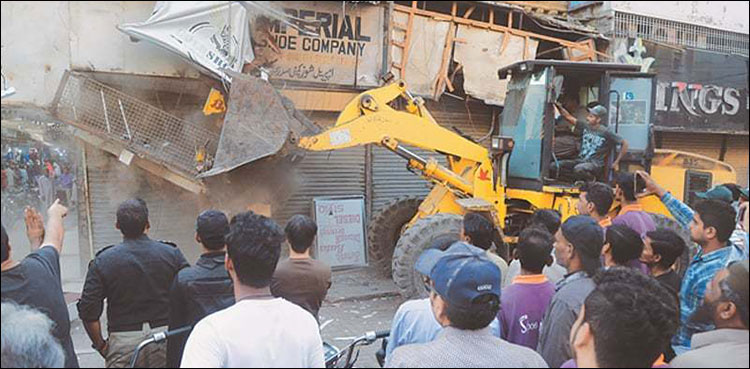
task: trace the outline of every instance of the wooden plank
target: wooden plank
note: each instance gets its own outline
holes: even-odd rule
[[[163,165],[140,157],[136,154],[132,163],[150,173],[192,193],[199,194],[205,193],[206,189],[203,183],[198,180],[175,172]],[[107,152],[117,157],[122,151],[126,149],[123,145],[111,140],[106,140],[78,128],[74,128],[73,133],[77,138],[99,149]]]
[[[469,18],[476,8],[476,6],[472,6],[464,13],[463,18]]]
[[[441,66],[439,70],[434,91],[434,96],[436,100],[441,93],[440,92],[445,82],[448,86],[453,87],[449,80],[448,82],[447,74],[451,56],[451,52],[453,48],[453,41],[455,37],[456,27],[456,23],[451,22],[447,33],[441,62]],[[451,13],[455,17],[457,10],[457,3],[453,1]]]
[[[415,14],[416,11],[420,9],[417,8],[417,1],[412,1],[412,5],[408,12],[409,14],[404,42],[405,47],[403,49],[401,64],[400,69],[400,78],[405,80],[406,76],[406,68],[408,60],[410,50],[411,36]]]
[[[528,50],[529,40],[529,36],[526,36],[524,39],[524,45],[523,56],[523,60],[527,60],[528,58]]]
[[[503,32],[503,39],[499,54],[499,55],[503,55],[508,45],[510,37],[510,33],[506,32]]]
[[[393,10],[408,13],[412,12],[416,15],[420,15],[430,17],[439,20],[452,21],[459,24],[485,29],[489,29],[500,32],[508,32],[514,35],[522,37],[529,36],[539,40],[543,40],[553,42],[568,47],[574,47],[577,43],[559,38],[511,28],[506,26],[498,25],[454,16],[416,8],[410,8],[402,5],[394,4]],[[611,59],[611,57],[604,53],[596,51],[596,54],[605,58]]]
[[[557,1],[505,1],[507,3],[530,9],[534,9],[543,12],[555,11],[561,13],[566,14],[568,11],[567,6],[567,2]]]
[[[508,12],[508,17],[507,26],[508,28],[512,28],[513,24],[513,17],[512,19],[513,12],[511,11]]]

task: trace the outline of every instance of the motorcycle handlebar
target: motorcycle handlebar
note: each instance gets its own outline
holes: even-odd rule
[[[166,338],[168,338],[174,336],[183,334],[189,332],[192,328],[192,326],[188,325],[190,326],[187,326],[170,331],[165,332]]]
[[[376,339],[379,339],[386,338],[390,335],[390,331],[388,330],[384,330],[386,331],[380,331],[376,332]]]

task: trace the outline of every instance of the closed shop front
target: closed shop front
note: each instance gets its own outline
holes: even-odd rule
[[[365,147],[354,147],[349,149],[319,152],[306,152],[303,160],[293,169],[294,175],[291,194],[283,203],[272,208],[273,216],[282,226],[287,219],[296,214],[312,215],[312,201],[314,197],[331,196],[365,195]],[[338,114],[334,112],[306,112],[305,114],[313,121],[323,127],[329,127],[333,125]]]
[[[150,227],[148,234],[151,239],[175,242],[191,264],[200,256],[200,249],[195,240],[195,219],[202,209],[195,195],[150,174],[135,166],[126,166],[115,157],[103,151],[87,146],[86,157],[88,173],[91,226],[94,253],[109,245],[120,243],[122,239],[121,232],[115,228],[117,207],[122,201],[136,197],[144,199],[148,205]]]

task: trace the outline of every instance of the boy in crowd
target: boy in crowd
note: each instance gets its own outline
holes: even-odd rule
[[[656,280],[630,268],[614,267],[597,275],[594,280],[597,286],[587,297],[569,334],[570,343],[575,353],[577,367],[585,368],[608,368],[615,367],[634,368],[663,367],[663,361],[659,360],[662,354],[663,348],[667,346],[678,325],[676,303]],[[575,367],[568,362],[561,367]]]
[[[686,249],[685,241],[678,234],[671,230],[664,228],[658,228],[657,230],[647,233],[644,239],[644,246],[641,261],[647,265],[649,269],[649,274],[654,277],[671,292],[678,297],[681,281],[679,275],[671,268]]]
[[[645,266],[639,259],[643,251],[643,242],[641,236],[627,226],[622,224],[618,224],[607,228],[605,236],[605,244],[602,250],[602,254],[604,258],[604,266],[608,268],[615,266],[620,266],[631,267],[644,273],[647,274],[648,270]]]
[[[480,213],[472,212],[468,212],[463,219],[463,227],[460,236],[461,240],[486,251],[487,257],[501,269],[502,278],[507,274],[508,266],[507,262],[502,258],[490,250],[493,243],[492,241],[495,230],[492,222]]]
[[[554,236],[560,227],[561,223],[561,216],[559,212],[553,209],[539,209],[534,213],[529,221],[529,227],[535,227],[547,230],[549,234]],[[561,280],[567,273],[566,269],[554,261],[554,255],[552,252],[553,264],[544,266],[542,272],[550,282],[554,284]],[[503,275],[503,283],[502,287],[504,288],[511,284],[515,278],[521,273],[521,266],[519,260],[514,258],[510,263],[508,268],[507,275]]]
[[[514,252],[521,265],[521,274],[514,279],[512,284],[501,291],[501,308],[498,314],[502,329],[502,338],[510,342],[533,349],[537,347],[540,329],[544,315],[555,291],[555,287],[542,273],[543,268],[552,264],[551,252],[553,248],[553,237],[545,230],[534,226],[523,231],[520,235],[518,244]]]

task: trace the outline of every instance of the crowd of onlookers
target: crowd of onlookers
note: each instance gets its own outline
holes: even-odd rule
[[[688,207],[643,172],[632,174],[620,173],[613,186],[592,182],[582,187],[576,215],[562,221],[560,213],[546,208],[536,211],[520,234],[509,263],[491,251],[496,230],[488,214],[470,212],[464,215],[460,239],[452,243],[439,242],[423,252],[414,267],[422,278],[425,298],[405,301],[394,316],[384,359],[388,367],[748,367],[748,191],[729,184],[696,195],[700,200]],[[208,210],[197,216],[195,238],[204,251],[192,267],[175,245],[150,239],[148,209],[144,200],[132,199],[119,204],[115,221],[124,241],[101,249],[90,264],[77,310],[94,347],[105,358],[107,367],[128,367],[136,346],[152,334],[192,326],[191,332],[145,348],[135,365],[143,367],[324,367],[323,348],[317,314],[331,284],[331,269],[309,255],[318,229],[313,219],[298,214],[290,219],[284,229],[265,216],[246,211],[229,218],[219,211]],[[28,208],[24,214],[30,243],[38,249],[20,261],[13,258],[11,242],[2,228],[2,367],[77,367],[68,314],[60,284],[60,261],[66,208],[55,201],[48,210],[46,228],[40,213]],[[638,197],[656,195],[675,219],[671,228],[659,223],[639,205]],[[634,175],[644,179],[646,192],[636,193]],[[279,262],[283,243],[288,242],[289,257]],[[609,215],[615,202],[620,205],[612,219]],[[106,330],[100,320],[106,306]]]
[[[42,207],[46,209],[52,204],[55,199],[60,199],[64,204],[68,204],[72,200],[75,177],[68,163],[54,158],[46,151],[40,151],[35,148],[30,148],[27,153],[10,151],[2,157],[1,187],[4,192],[16,192],[30,191],[38,194]]]

